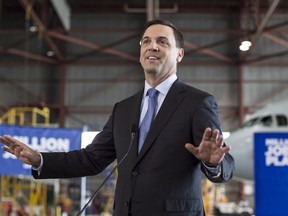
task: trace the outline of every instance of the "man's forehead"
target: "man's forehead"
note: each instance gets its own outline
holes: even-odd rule
[[[143,35],[143,37],[149,37],[151,36],[156,37],[154,36],[159,37],[165,37],[174,36],[173,31],[174,30],[170,27],[165,25],[155,24],[156,25],[152,25],[147,28]]]

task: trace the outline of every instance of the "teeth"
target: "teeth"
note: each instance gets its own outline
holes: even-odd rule
[[[153,56],[149,56],[148,59],[151,60],[156,60],[159,59]]]

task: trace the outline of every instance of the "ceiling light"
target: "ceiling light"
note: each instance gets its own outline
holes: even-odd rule
[[[32,32],[36,32],[38,30],[37,26],[36,26],[33,25],[29,27],[29,31]]]
[[[50,50],[48,51],[47,51],[46,55],[49,57],[53,57],[54,56],[54,52]]]
[[[252,44],[249,40],[246,40],[242,41],[240,46],[239,47],[240,50],[243,51],[248,51],[250,48]]]
[[[249,40],[244,40],[246,41],[242,41],[241,45],[242,43],[242,45],[250,47],[252,44]]]

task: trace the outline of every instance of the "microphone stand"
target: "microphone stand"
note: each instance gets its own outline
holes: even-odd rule
[[[131,135],[129,148],[128,149],[126,153],[123,157],[119,162],[112,170],[104,180],[98,188],[94,193],[93,195],[84,206],[78,213],[77,216],[81,216],[81,215],[87,207],[92,200],[97,196],[100,190],[107,181],[109,178],[122,163],[128,155],[131,149],[132,145],[135,135],[137,128],[136,124],[133,124],[131,131]]]

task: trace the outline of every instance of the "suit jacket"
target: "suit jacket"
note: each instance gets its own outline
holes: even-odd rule
[[[138,135],[131,141],[131,127],[139,124],[140,108],[143,93],[143,89],[134,95],[116,104],[111,115],[102,132],[95,137],[92,143],[83,149],[66,153],[42,153],[44,165],[40,175],[33,171],[34,178],[61,178],[85,176],[98,174],[114,160],[120,161],[127,152],[132,141],[132,147],[124,161],[118,168],[118,176],[114,202],[114,216],[127,216],[129,211],[134,216],[205,216],[203,205],[201,187],[201,171],[213,182],[225,182],[232,178],[234,167],[233,157],[227,153],[221,163],[222,174],[216,178],[212,178],[208,171],[201,162],[185,149],[185,143],[192,143],[197,146],[201,141],[203,133],[206,127],[217,128],[221,130],[217,110],[217,105],[213,96],[176,80],[170,89],[151,127],[144,144],[139,154],[137,153]]]

